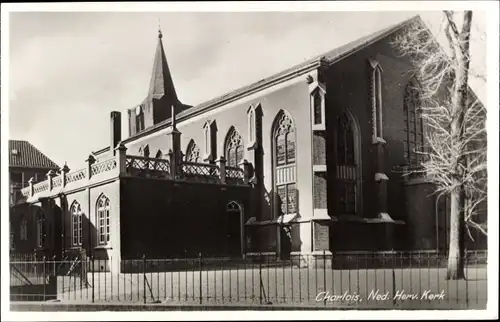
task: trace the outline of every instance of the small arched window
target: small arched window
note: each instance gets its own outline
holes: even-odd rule
[[[140,132],[140,131],[144,130],[144,115],[143,106],[141,105],[136,108],[136,119],[135,117],[136,125],[136,132]]]
[[[200,162],[200,151],[196,144],[194,140],[191,139],[189,143],[188,144],[186,152],[186,161],[189,162],[193,162],[197,163]]]
[[[226,209],[227,212],[238,212],[238,214],[241,210],[239,204],[234,201],[232,201],[228,203]]]
[[[250,142],[254,142],[255,140],[255,117],[255,111],[253,108],[249,110],[248,120],[249,138]]]
[[[81,208],[80,204],[76,201],[74,201],[70,208],[71,219],[72,231],[72,242],[73,246],[81,246],[82,244],[83,237],[82,214]]]
[[[239,133],[232,127],[231,127],[226,137],[225,150],[225,157],[227,161],[227,165],[235,167],[239,165],[239,164],[243,159],[243,142],[241,137]]]
[[[96,206],[98,234],[98,243],[101,245],[106,245],[110,240],[110,200],[105,195],[101,195],[98,200]]]
[[[406,87],[404,101],[404,119],[405,129],[404,152],[404,156],[407,164],[415,165],[422,161],[420,152],[422,151],[424,145],[423,128],[423,123],[420,108],[421,108],[420,87],[415,79],[411,79]]]
[[[322,99],[319,88],[314,92],[313,97],[313,105],[314,119],[314,123],[315,125],[320,124],[322,124],[323,120],[322,119]]]
[[[155,156],[155,158],[160,159],[163,157],[163,154],[161,150],[158,150]]]

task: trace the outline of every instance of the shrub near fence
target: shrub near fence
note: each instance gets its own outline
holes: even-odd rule
[[[455,281],[446,279],[446,254],[423,253],[387,253],[383,254],[357,253],[311,256],[293,256],[285,260],[270,256],[255,256],[244,259],[210,258],[203,257],[180,259],[152,259],[144,257],[136,260],[123,260],[120,273],[83,270],[83,265],[68,274],[65,263],[53,262],[58,269],[51,274],[57,278],[57,298],[65,302],[101,302],[215,304],[237,303],[244,304],[264,304],[323,305],[335,308],[343,307],[362,308],[423,308],[428,309],[449,308],[482,308],[486,306],[487,283],[486,266],[487,252],[469,252],[466,261],[466,280]],[[30,261],[10,262],[28,275],[37,263]],[[88,261],[89,268],[100,266],[105,260]],[[17,299],[22,298],[22,291],[17,290]]]

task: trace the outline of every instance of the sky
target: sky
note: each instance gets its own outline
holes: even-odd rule
[[[178,96],[184,104],[195,105],[247,84],[254,82],[355,39],[419,14],[438,39],[444,39],[441,30],[442,13],[438,11],[420,12],[183,12],[150,12],[14,12],[10,14],[9,35],[9,139],[28,140],[60,166],[66,162],[71,169],[76,170],[84,166],[84,161],[91,152],[107,146],[109,142],[109,115],[111,111],[122,111],[122,138],[128,137],[126,110],[139,104],[147,94],[151,74],[159,24],[163,34],[163,44]],[[471,51],[471,67],[480,74],[486,73],[486,12],[476,11],[473,16]],[[483,80],[472,78],[469,83],[482,101],[486,101],[486,87]]]

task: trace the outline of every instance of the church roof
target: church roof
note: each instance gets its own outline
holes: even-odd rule
[[[399,23],[335,48],[327,52],[305,61],[271,76],[246,86],[242,87],[210,100],[184,110],[176,114],[176,119],[178,122],[200,114],[206,111],[220,106],[249,95],[292,78],[299,74],[315,69],[322,65],[330,66],[356,52],[400,30],[411,23],[418,21],[422,22],[420,16],[417,15],[409,19]],[[139,137],[147,135],[164,128],[170,124],[171,119],[169,118],[125,139],[124,142],[129,142]],[[109,147],[103,149],[95,152],[96,154],[108,151]],[[161,46],[161,38],[158,45]]]
[[[14,167],[37,168],[55,169],[59,169],[59,166],[45,155],[29,142],[21,140],[9,140],[9,166]]]

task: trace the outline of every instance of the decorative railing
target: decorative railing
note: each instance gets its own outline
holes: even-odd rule
[[[33,186],[34,193],[38,193],[46,191],[50,190],[49,189],[49,185],[48,181],[42,181],[44,182],[40,182],[34,185]]]
[[[126,148],[122,147],[118,153],[109,159],[102,161],[96,162],[92,155],[87,161],[89,167],[68,173],[69,168],[66,166],[61,169],[61,174],[56,176],[56,174],[52,169],[47,175],[48,179],[42,182],[34,184],[31,179],[27,188],[20,189],[22,196],[29,198],[36,194],[58,188],[59,191],[67,185],[76,182],[83,181],[84,184],[95,176],[112,171],[114,175],[123,174],[127,174],[133,176],[174,180],[180,180],[224,184],[248,184],[249,163],[244,161],[241,168],[232,166],[225,166],[225,161],[222,157],[219,164],[214,164],[179,161],[175,162],[174,156],[171,152],[168,159],[158,158],[150,158],[139,156],[125,155]],[[73,189],[76,186],[71,185]]]
[[[143,177],[161,178],[165,178],[170,176],[170,161],[166,159],[156,158],[149,158],[138,156],[126,156],[126,172],[132,175],[135,175]]]
[[[243,169],[237,167],[227,166],[225,168],[226,182],[231,184],[236,183],[243,183],[244,179],[244,173]]]
[[[66,176],[66,183],[69,183],[81,180],[86,178],[86,169],[82,169],[71,173],[68,173]]]
[[[117,163],[115,158],[113,157],[114,158],[110,159],[91,165],[91,174],[92,176],[115,169],[117,167]]]
[[[21,189],[21,192],[22,196],[27,197],[30,195],[30,187],[26,187],[26,188]]]
[[[62,175],[60,175],[54,178],[53,179],[52,183],[52,187],[55,188],[62,186]]]

